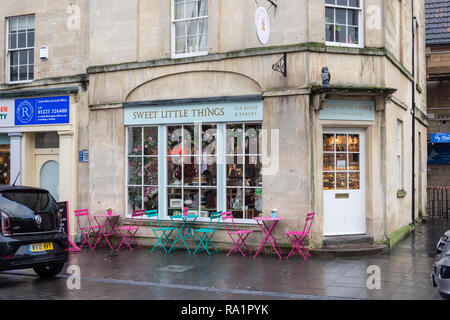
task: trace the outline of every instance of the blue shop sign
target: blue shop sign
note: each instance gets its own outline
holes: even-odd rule
[[[15,125],[37,125],[60,124],[70,123],[69,114],[70,99],[69,96],[59,96],[57,97],[34,98],[28,99],[15,99]]]
[[[430,142],[433,143],[450,143],[450,133],[436,133],[430,135]]]

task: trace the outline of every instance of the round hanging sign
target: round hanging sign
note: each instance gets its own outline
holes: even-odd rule
[[[262,44],[266,44],[269,40],[270,36],[270,21],[269,16],[265,8],[263,7],[258,7],[255,14],[255,22],[257,35],[259,40]]]

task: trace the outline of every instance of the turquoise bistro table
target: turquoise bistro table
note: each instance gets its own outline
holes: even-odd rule
[[[181,239],[189,254],[191,254],[190,250],[187,245],[185,240],[189,238],[193,238],[196,243],[194,235],[192,231],[192,227],[198,217],[198,215],[174,215],[169,217],[171,218],[173,224],[176,228],[178,231],[176,238],[175,238],[169,251],[169,253],[173,250],[176,243]],[[179,228],[176,222],[175,221],[178,220],[182,220],[182,224]]]

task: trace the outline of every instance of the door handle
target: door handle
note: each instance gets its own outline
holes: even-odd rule
[[[335,199],[349,199],[349,193],[336,193],[335,195]]]

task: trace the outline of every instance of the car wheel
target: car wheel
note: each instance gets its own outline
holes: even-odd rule
[[[442,293],[444,292],[439,292],[442,298],[446,300],[450,300],[450,294]]]
[[[50,278],[55,276],[61,272],[64,266],[63,262],[62,264],[57,264],[46,266],[42,266],[33,268],[35,272],[39,275],[40,278]]]

